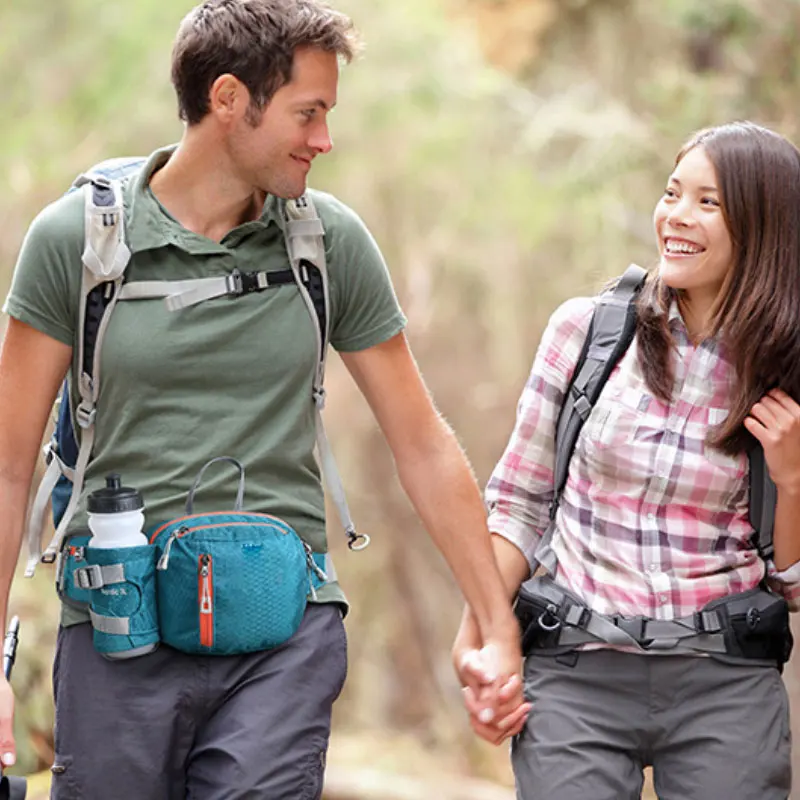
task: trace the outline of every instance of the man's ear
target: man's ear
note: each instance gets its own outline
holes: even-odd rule
[[[246,87],[240,80],[230,73],[226,73],[219,76],[212,85],[209,94],[209,108],[211,113],[218,117],[221,121],[228,122],[236,120],[244,115],[250,103],[250,95]]]

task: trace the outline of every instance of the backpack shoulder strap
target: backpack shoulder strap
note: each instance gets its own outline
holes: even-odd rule
[[[96,406],[100,384],[100,351],[110,313],[117,301],[125,270],[130,259],[130,251],[125,241],[124,212],[121,179],[141,167],[142,159],[127,159],[123,166],[116,158],[109,167],[106,161],[90,172],[77,178],[71,187],[84,193],[84,249],[82,255],[82,276],[77,325],[77,371],[75,386],[80,399],[73,420],[81,429],[80,443],[71,476],[73,485],[69,502],[44,553],[40,557],[40,539],[46,505],[38,495],[52,491],[54,470],[48,469],[48,479],[42,482],[32,505],[27,534],[29,557],[26,575],[32,575],[37,561],[53,562],[62,539],[77,507],[94,442]],[[69,408],[68,382],[64,383],[60,405]],[[51,463],[59,464],[58,453],[53,453]]]
[[[761,558],[766,561],[772,559],[774,555],[773,535],[777,489],[769,474],[766,464],[762,447],[757,442],[748,452],[749,476],[749,520],[756,534],[755,544]]]
[[[635,334],[636,314],[635,301],[646,277],[646,271],[637,265],[630,265],[613,288],[600,296],[591,320],[587,335],[567,389],[556,427],[556,450],[554,476],[554,495],[550,509],[551,520],[555,516],[567,478],[569,465],[580,431],[596,403],[611,372],[628,348]]]
[[[350,512],[341,478],[325,431],[322,413],[325,403],[324,379],[330,332],[329,282],[325,249],[324,228],[311,196],[307,193],[299,198],[286,201],[283,207],[286,247],[294,277],[315,326],[318,348],[318,357],[313,384],[313,398],[315,403],[317,448],[323,473],[348,541],[348,548],[359,551],[369,545],[369,535],[357,533]]]

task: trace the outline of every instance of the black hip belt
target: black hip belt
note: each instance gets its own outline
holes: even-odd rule
[[[535,650],[562,654],[583,645],[600,643],[631,648],[643,652],[704,653],[726,658],[756,660],[781,666],[788,660],[793,642],[790,630],[788,605],[783,598],[761,587],[715,600],[690,616],[668,620],[600,614],[591,610],[576,597],[559,586],[547,575],[527,581],[520,590],[515,609],[522,631],[522,648],[525,656]]]

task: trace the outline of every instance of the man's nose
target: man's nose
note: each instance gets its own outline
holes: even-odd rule
[[[327,123],[323,123],[315,127],[309,142],[309,146],[318,154],[325,154],[330,152],[333,147],[333,141]]]

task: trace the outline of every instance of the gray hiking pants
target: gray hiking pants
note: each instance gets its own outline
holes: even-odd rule
[[[791,779],[788,699],[777,668],[726,665],[710,658],[631,654],[609,650],[580,653],[573,668],[544,655],[525,659],[525,696],[534,703],[525,728],[511,745],[518,800],[639,800],[643,782],[642,767],[652,764],[655,789],[660,800],[787,800]]]
[[[59,630],[54,669],[56,711],[54,764],[51,799],[58,800],[267,800],[317,800],[321,795],[332,705],[341,690],[346,674],[346,638],[340,612],[335,605],[309,605],[299,630],[286,644],[269,651],[238,656],[189,656],[162,645],[153,653],[127,661],[110,662],[94,651],[90,624],[82,624]]]

